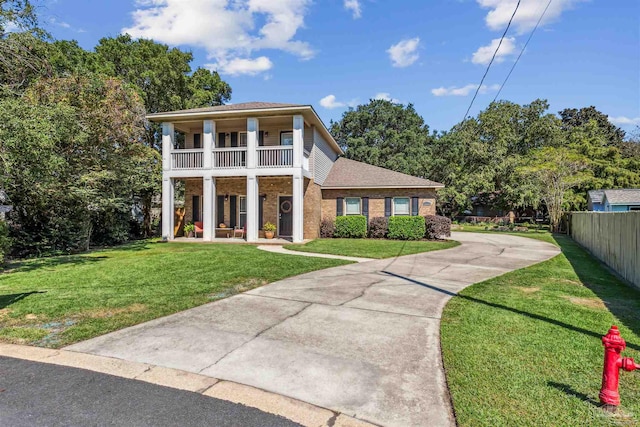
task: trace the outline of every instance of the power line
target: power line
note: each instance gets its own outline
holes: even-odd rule
[[[465,120],[479,92],[491,66],[504,39],[508,31],[514,17],[519,7],[521,0],[518,0],[518,2],[503,34],[493,55],[477,88],[469,106],[463,118],[463,122]]]
[[[493,100],[495,102],[516,66],[519,60],[526,48],[544,16],[553,0],[549,0],[544,10],[540,16],[535,26],[531,32],[519,55],[518,56],[505,79],[501,85]]]

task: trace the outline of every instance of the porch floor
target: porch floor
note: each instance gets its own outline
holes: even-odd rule
[[[233,238],[219,237],[212,241],[205,241],[201,238],[176,237],[173,241],[176,242],[199,243],[219,243],[242,244],[247,244],[248,242],[243,238]],[[283,245],[287,244],[292,243],[292,239],[287,237],[277,237],[271,239],[261,238],[250,244],[267,245]],[[309,240],[305,240],[306,243]]]

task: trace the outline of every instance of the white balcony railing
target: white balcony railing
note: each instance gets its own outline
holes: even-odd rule
[[[269,146],[257,147],[257,166],[260,167],[270,168],[285,167],[289,167],[293,166],[293,146]]]
[[[203,166],[203,150],[195,149],[182,149],[171,152],[172,169],[176,170],[185,169],[201,169]]]
[[[233,148],[217,148],[213,150],[213,167],[223,169],[231,169],[246,168],[246,158],[247,152],[246,147],[235,147]]]

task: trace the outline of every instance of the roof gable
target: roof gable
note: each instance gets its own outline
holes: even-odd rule
[[[610,189],[608,190],[604,190],[604,196],[609,204],[614,205],[640,204],[640,189]]]
[[[426,179],[416,177],[369,164],[340,157],[333,165],[327,177],[322,186],[323,189],[356,188],[441,188],[445,186],[440,183]]]

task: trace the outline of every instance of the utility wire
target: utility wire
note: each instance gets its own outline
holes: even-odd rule
[[[549,0],[544,10],[538,20],[535,26],[531,32],[519,55],[518,56],[505,79],[501,85],[493,100],[495,102],[516,66],[518,62],[526,48],[544,16],[553,0]]]
[[[511,17],[505,30],[493,55],[477,88],[469,106],[463,118],[463,122],[465,120],[479,92],[491,66],[504,39],[508,31],[514,17],[519,7],[521,0],[518,0],[518,2]]]

